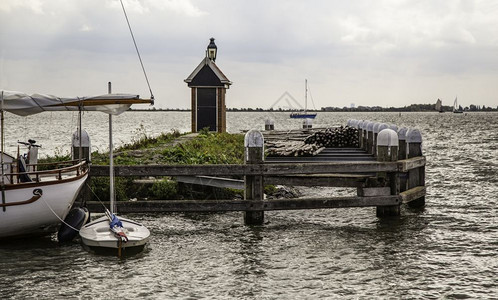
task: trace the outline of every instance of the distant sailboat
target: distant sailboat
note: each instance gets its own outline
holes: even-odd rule
[[[456,96],[453,107],[453,113],[463,113],[463,109],[462,107],[458,105],[457,98]]]
[[[299,112],[293,113],[290,114],[290,118],[310,119],[314,119],[315,118],[317,114],[315,113],[307,113],[307,96],[308,92],[307,79],[305,79],[305,107],[303,112]]]
[[[442,108],[442,101],[438,98],[437,102],[436,100],[435,109],[440,113],[444,113],[444,112]]]

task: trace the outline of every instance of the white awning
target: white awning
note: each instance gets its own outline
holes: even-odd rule
[[[144,103],[153,104],[153,100],[149,99],[141,99],[139,95],[127,94],[107,94],[96,96],[85,97],[63,98],[51,95],[38,94],[28,95],[24,93],[12,91],[2,91],[0,97],[0,109],[21,116],[26,116],[39,113],[45,111],[77,111],[81,109],[83,111],[100,111],[108,114],[117,115],[127,110],[133,104],[137,104]]]

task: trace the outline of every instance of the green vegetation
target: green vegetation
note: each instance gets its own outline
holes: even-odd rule
[[[157,199],[172,199],[176,198],[177,194],[177,183],[174,181],[168,179],[164,179],[156,182],[152,185],[151,189],[152,195]]]
[[[243,156],[244,152],[243,143],[244,135],[239,135],[224,133],[209,133],[207,134],[199,134],[197,138],[191,140],[173,147],[164,148],[161,152],[160,163],[167,164],[238,164],[243,163]]]
[[[244,150],[244,134],[214,133],[204,129],[195,136],[182,135],[177,131],[160,135],[156,137],[151,137],[146,134],[142,126],[136,133],[131,143],[115,149],[114,154],[114,165],[178,164],[243,164]],[[179,199],[183,198],[192,199],[203,199],[233,197],[241,191],[204,187],[179,186],[177,182],[169,178],[165,178],[152,184],[134,183],[135,178],[115,177],[116,199],[121,202],[131,198],[144,199]],[[109,199],[109,177],[92,177],[90,185],[92,191],[103,201]],[[92,152],[92,165],[109,165],[108,153]],[[39,162],[54,162],[71,160],[70,154],[62,155],[58,153],[54,156],[43,159]]]

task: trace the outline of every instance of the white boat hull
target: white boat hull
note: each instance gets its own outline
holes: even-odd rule
[[[31,183],[20,185],[15,188],[5,190],[5,204],[14,203],[27,200],[33,197],[36,189],[42,190],[42,196],[34,202],[20,205],[7,206],[0,209],[0,238],[49,234],[55,232],[57,227],[60,223],[59,218],[64,219],[71,208],[82,186],[87,178],[87,174],[79,178],[72,180],[54,181],[42,183]]]
[[[109,224],[109,220],[105,215],[83,226],[80,230],[80,236],[83,244],[91,248],[102,248],[115,249],[119,248],[118,238],[115,235],[110,229]],[[143,247],[149,241],[150,232],[146,227],[139,223],[122,217],[118,217],[127,231],[128,242],[122,243],[121,248]]]

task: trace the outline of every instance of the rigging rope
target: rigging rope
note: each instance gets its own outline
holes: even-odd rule
[[[311,92],[310,87],[309,89],[309,84],[308,87],[308,91],[310,95],[311,100],[314,108],[315,111],[316,109],[313,98]]]
[[[120,1],[128,26],[134,45],[140,62],[146,81],[151,95],[151,98],[153,101],[154,97],[151,88],[145,68],[141,58],[141,56],[136,42],[134,36],[128,17],[122,0],[120,0]]]
[[[98,196],[92,189],[88,183],[86,183],[87,186],[92,193],[97,199],[104,208],[104,211],[108,210],[104,203],[101,200]]]

